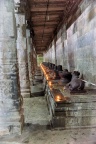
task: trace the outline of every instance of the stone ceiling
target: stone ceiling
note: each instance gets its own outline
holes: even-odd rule
[[[58,28],[65,22],[66,22],[70,15],[74,14],[74,13],[78,7],[79,3],[83,0],[27,0],[30,8],[30,16],[31,28],[31,32],[33,39],[34,43],[37,53],[40,53],[46,50],[47,50],[48,47],[53,38],[56,33]]]

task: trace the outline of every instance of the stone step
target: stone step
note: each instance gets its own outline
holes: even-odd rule
[[[21,111],[9,111],[11,112],[7,111],[0,111],[0,117],[12,117],[10,116],[15,117],[20,117],[20,115],[23,115],[23,109],[19,110]]]
[[[86,117],[91,116],[89,117],[96,116],[96,110],[75,110],[77,111],[68,110],[66,111],[55,111],[55,114],[53,115],[58,116],[63,116],[68,117],[69,116],[80,117],[81,116]]]
[[[18,119],[8,120],[10,119],[6,120],[6,118],[4,121],[0,121],[0,128],[5,127],[11,128],[12,127],[23,127],[20,125],[24,123],[24,117],[23,116],[21,117],[17,120]]]
[[[44,82],[41,80],[33,80],[33,84],[35,85],[42,84]]]
[[[19,107],[19,109],[14,108],[9,110],[10,109],[4,108],[5,109],[0,109],[0,113],[2,116],[3,113],[6,114],[10,112],[11,114],[14,113],[21,113],[22,115],[23,111],[23,108]]]
[[[4,135],[9,135],[10,134],[9,129],[10,128],[0,126],[0,137]],[[0,142],[0,144],[1,144],[1,143]]]
[[[41,72],[37,72],[36,71],[35,76],[42,76],[42,73]]]
[[[40,80],[44,79],[43,78],[42,76],[35,76],[35,79]]]
[[[5,124],[6,127],[4,129],[3,125],[1,126],[0,124],[0,133],[1,135],[0,136],[4,136],[12,134],[16,134],[21,135],[22,129],[22,125],[12,125],[6,126]]]
[[[43,85],[39,86],[41,85],[35,85],[37,86],[32,86],[31,89],[31,96],[43,96],[44,94],[44,92]]]
[[[8,109],[6,108],[11,109],[16,109],[16,107],[19,108],[21,106],[19,106],[19,102],[17,101],[18,102],[14,101],[9,101],[9,102],[8,104],[8,99],[4,101],[3,100],[3,104],[0,100],[0,109]],[[18,103],[18,104],[14,104],[17,103]]]
[[[66,103],[59,105],[57,105],[59,106],[55,108],[58,110],[60,109],[65,110],[87,110],[91,109],[96,110],[96,102],[91,102],[89,103]]]
[[[20,116],[10,116],[6,117],[7,116],[3,117],[0,117],[0,123],[1,123],[4,122],[2,123],[7,122],[15,122],[20,121]]]
[[[4,125],[5,128],[4,129],[2,125],[0,125],[0,136],[8,135],[13,134],[21,135],[22,129],[22,127],[23,129],[22,124],[17,124],[19,125],[15,124],[12,124],[11,126],[11,123],[9,124]],[[1,144],[1,143],[0,142],[0,144]]]
[[[8,122],[4,123],[6,122],[0,122],[0,127],[5,126],[5,127],[16,126],[21,126],[21,123],[16,121],[12,121]]]
[[[25,123],[37,124],[44,125],[48,125],[50,121],[50,116],[47,108],[47,104],[45,98],[43,97],[34,97],[30,99],[28,98],[25,99],[24,97],[24,109]]]
[[[82,127],[86,126],[86,127],[90,126],[94,126],[95,125],[96,127],[96,117],[92,117],[88,116],[90,117],[53,117],[53,118],[52,122],[54,127],[62,127],[66,128],[77,127],[81,127],[82,125]]]

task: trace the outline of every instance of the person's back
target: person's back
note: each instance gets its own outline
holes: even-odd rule
[[[70,90],[71,91],[73,91],[76,90],[74,91],[83,90],[85,86],[85,82],[80,79],[79,78],[80,72],[76,71],[74,71],[72,75],[72,79],[70,83],[67,85]]]

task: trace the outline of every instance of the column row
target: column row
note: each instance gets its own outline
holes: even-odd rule
[[[21,134],[24,122],[23,105],[23,98],[26,97],[30,97],[31,92],[30,91],[30,85],[32,82],[32,42],[30,36],[30,30],[26,30],[26,22],[25,13],[21,14],[22,13],[15,13],[14,9],[15,5],[14,0],[0,0],[0,136],[8,134],[12,134],[14,133]]]

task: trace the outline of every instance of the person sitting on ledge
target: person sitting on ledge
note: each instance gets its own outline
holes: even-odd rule
[[[70,82],[72,78],[72,76],[71,72],[68,72],[68,69],[64,69],[64,71],[60,72],[59,71],[60,81],[63,85],[63,83],[66,84]]]
[[[83,80],[79,78],[80,74],[80,72],[76,71],[74,71],[72,75],[72,80],[66,85],[72,93],[72,91],[83,91],[85,86],[85,82],[83,81],[81,81]],[[83,74],[82,77],[83,79]]]

